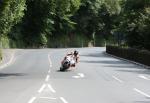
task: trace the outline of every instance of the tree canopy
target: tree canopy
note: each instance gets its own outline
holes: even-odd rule
[[[75,45],[82,46],[86,43],[97,40],[98,41],[102,41],[102,40],[110,42],[111,41],[117,42],[120,45],[126,45],[137,48],[150,49],[150,1],[148,0],[89,0],[0,0],[0,38],[8,37],[6,38],[13,43],[9,43],[9,45],[16,47],[19,45],[19,47],[38,47],[43,46],[52,47],[55,43],[58,47],[62,44],[62,47],[69,46],[70,43]],[[6,40],[1,42],[7,42]]]

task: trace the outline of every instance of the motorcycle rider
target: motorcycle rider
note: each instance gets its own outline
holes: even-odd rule
[[[79,55],[78,51],[74,50],[76,51],[70,53],[66,55],[61,63],[63,66],[63,62],[64,64],[65,60],[69,60],[70,62],[70,67],[75,67],[76,63],[80,62],[79,61]]]
[[[73,60],[73,52],[71,52],[67,54],[64,58],[61,63],[63,65],[66,60],[71,62],[70,63],[71,64],[73,63],[71,61]]]
[[[79,61],[79,52],[75,50],[74,53],[74,58],[77,64]]]

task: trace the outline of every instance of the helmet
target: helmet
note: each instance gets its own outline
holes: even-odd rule
[[[78,51],[75,50],[74,53],[75,56],[78,55]]]
[[[74,53],[75,52],[71,52],[66,55],[73,55]]]

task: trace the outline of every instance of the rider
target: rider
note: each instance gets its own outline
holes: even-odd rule
[[[78,51],[75,50],[74,53],[74,58],[77,64],[79,61],[79,55]]]
[[[79,62],[79,55],[78,51],[75,50],[75,51],[68,54],[67,54],[61,63],[63,64],[66,59],[69,59],[71,65],[69,66],[71,67],[75,67],[75,64]]]

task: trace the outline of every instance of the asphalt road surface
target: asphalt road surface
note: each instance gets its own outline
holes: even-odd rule
[[[11,64],[5,67],[0,70],[0,103],[150,103],[150,70],[141,67],[131,63],[114,58],[104,54],[106,48],[76,48],[80,53],[80,61],[76,67],[71,70],[67,72],[59,72],[60,63],[64,56],[70,51],[75,50],[73,47],[69,49],[39,49],[21,50],[15,54],[14,58]]]

